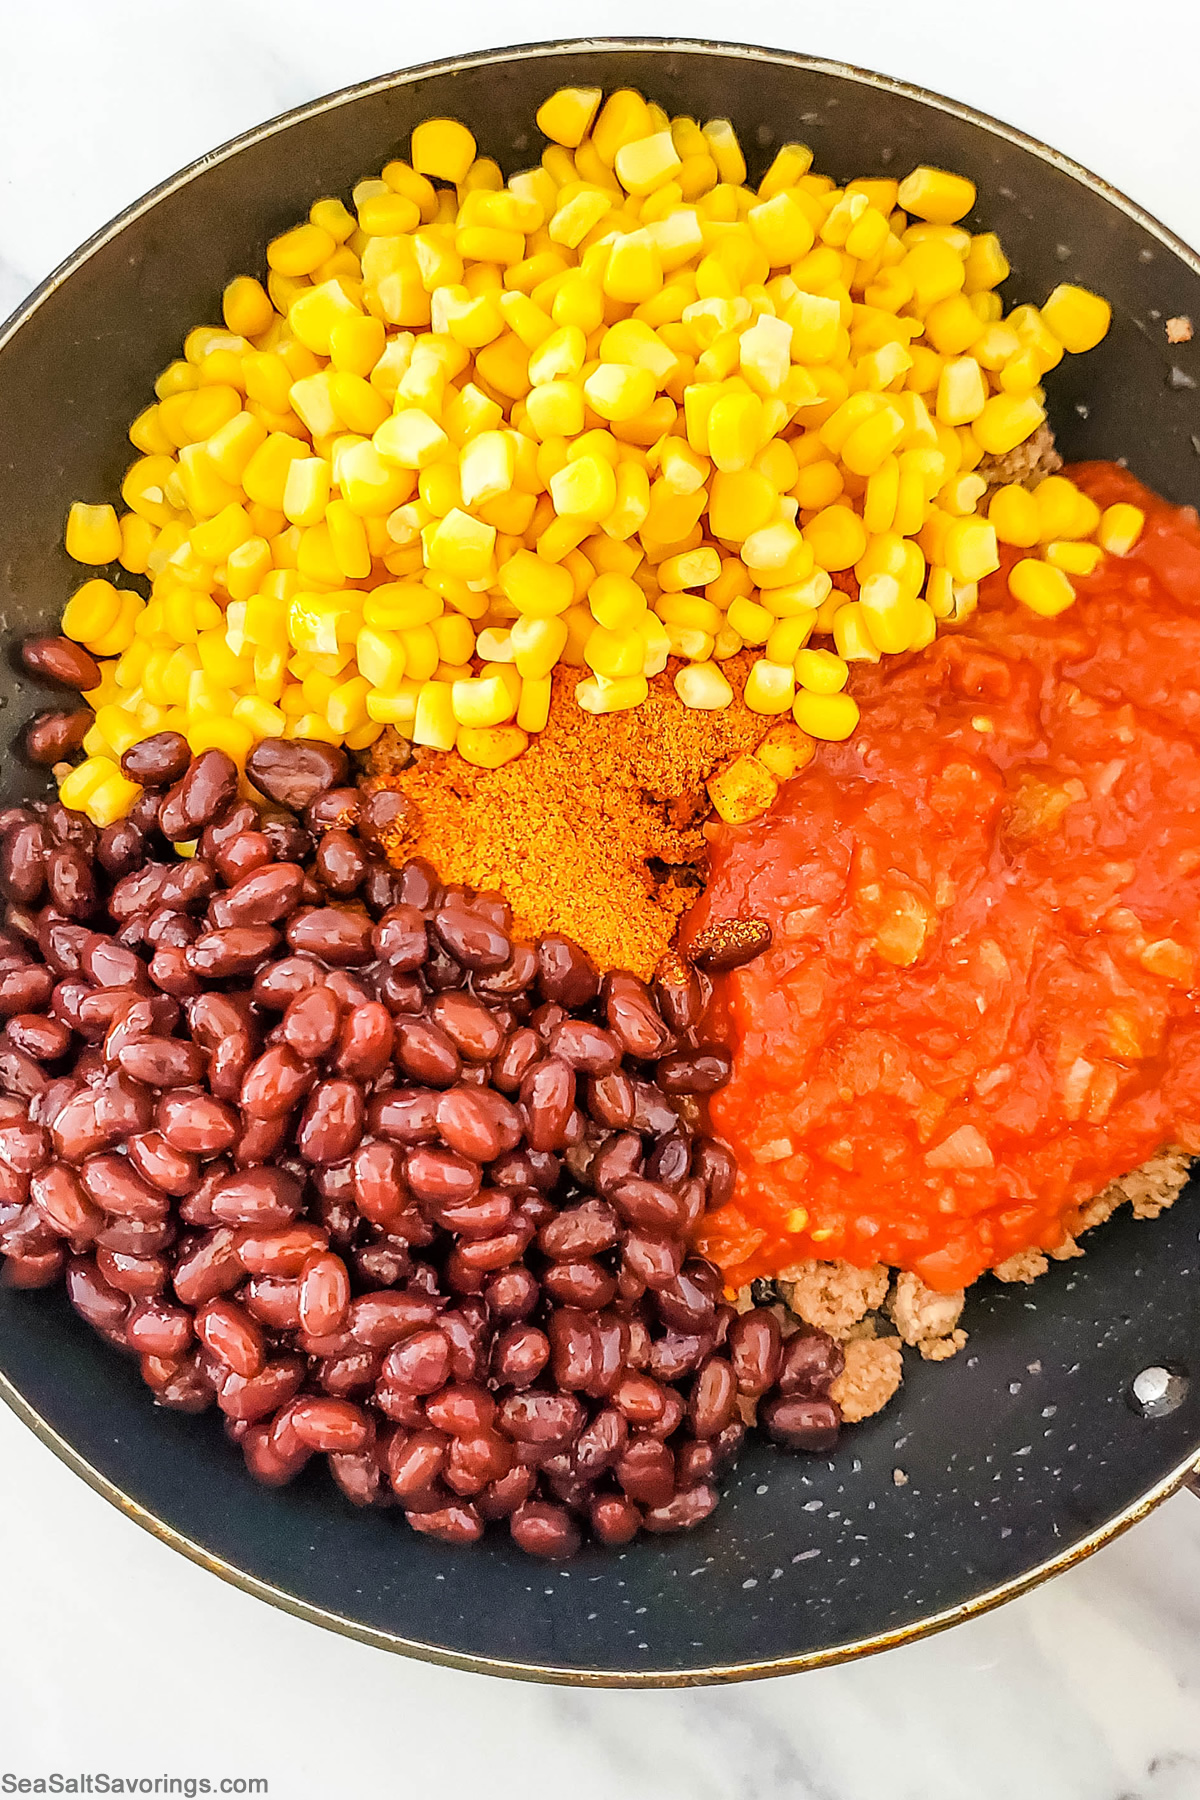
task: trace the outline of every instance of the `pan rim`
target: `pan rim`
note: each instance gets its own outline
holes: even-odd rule
[[[230,1563],[144,1507],[75,1449],[0,1370],[0,1398],[45,1447],[95,1492],[156,1539],[243,1592],[303,1620],[377,1648],[467,1672],[556,1685],[622,1689],[681,1688],[762,1678],[833,1666],[927,1637],[990,1611],[1081,1561],[1146,1517],[1200,1468],[1200,1443],[1165,1476],[1085,1536],[1021,1574],[954,1605],[874,1635],[786,1657],[679,1669],[585,1669],[462,1652],[374,1627],[315,1604]],[[299,123],[365,98],[474,67],[528,62],[547,56],[622,51],[652,55],[721,56],[829,76],[910,99],[1022,149],[1113,205],[1200,277],[1200,255],[1161,220],[1084,165],[992,115],[929,89],[844,62],[770,47],[715,40],[643,36],[592,36],[490,48],[438,59],[351,84],[287,110],[225,141],[156,185],[117,214],[53,269],[0,327],[0,354],[56,291],[98,252],[156,205],[217,165]]]

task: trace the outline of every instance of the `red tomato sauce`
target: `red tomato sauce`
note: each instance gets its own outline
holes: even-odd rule
[[[762,819],[715,833],[708,888],[687,919],[687,935],[725,917],[764,917],[774,932],[771,950],[722,981],[723,1024],[735,1053],[732,1080],[711,1102],[714,1129],[732,1145],[740,1167],[733,1201],[705,1219],[698,1243],[736,1285],[810,1257],[892,1263],[940,1290],[955,1289],[1022,1249],[1059,1247],[1086,1200],[1169,1142],[1200,1153],[1200,527],[1193,512],[1168,507],[1115,465],[1086,464],[1070,473],[1103,506],[1130,499],[1148,514],[1143,540],[1127,559],[1105,558],[1065,614],[1044,621],[1007,596],[1007,565],[984,584],[978,612],[923,652],[853,669],[862,722],[848,743],[826,746]]]

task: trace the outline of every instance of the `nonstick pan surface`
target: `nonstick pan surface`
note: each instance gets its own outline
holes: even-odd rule
[[[193,1418],[155,1408],[133,1365],[109,1350],[55,1294],[0,1291],[0,1394],[80,1475],[155,1534],[251,1593],[368,1642],[482,1671],[583,1683],[670,1685],[795,1670],[875,1650],[970,1616],[1078,1559],[1175,1489],[1200,1453],[1200,1206],[1193,1190],[1150,1225],[1120,1215],[1030,1289],[982,1282],[968,1303],[969,1348],[946,1366],[909,1361],[903,1392],[882,1415],[845,1433],[834,1462],[781,1453],[759,1441],[742,1457],[715,1517],[689,1537],[643,1540],[620,1554],[589,1549],[564,1569],[532,1563],[501,1537],[463,1553],[418,1537],[388,1512],[357,1513],[316,1470],[281,1491],[255,1485],[212,1414]],[[266,240],[302,216],[315,195],[341,192],[405,148],[410,127],[429,115],[458,115],[508,172],[535,161],[543,146],[532,122],[539,101],[561,84],[633,85],[674,112],[733,119],[757,177],[782,141],[805,140],[829,174],[905,172],[920,161],[958,169],[978,183],[980,226],[998,231],[1013,266],[1009,295],[1039,301],[1063,278],[1097,288],[1113,301],[1115,326],[1099,350],[1067,362],[1050,378],[1051,418],[1065,456],[1118,458],[1174,502],[1200,502],[1196,346],[1167,346],[1164,318],[1200,314],[1200,261],[1161,226],[1067,159],[968,109],[862,71],[775,52],[689,43],[604,41],[493,52],[371,82],[285,116],[212,154],[133,207],[53,275],[0,336],[0,624],[8,647],[0,687],[6,741],[50,698],[19,671],[14,650],[23,634],[48,628],[79,575],[60,547],[70,500],[115,498],[131,453],[124,431],[193,323],[218,319],[221,288],[233,274],[262,268]],[[1132,1402],[1131,1381],[1149,1366],[1174,1370],[1174,1409],[1150,1418]],[[4,764],[4,799],[40,792],[45,781],[14,754]]]

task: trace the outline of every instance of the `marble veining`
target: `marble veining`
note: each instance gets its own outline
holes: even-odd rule
[[[0,1520],[4,1589],[0,1653],[0,1776],[106,1769],[134,1774],[264,1775],[283,1800],[342,1794],[420,1795],[445,1786],[509,1798],[568,1790],[576,1800],[967,1800],[1194,1800],[1200,1793],[1200,1504],[1184,1493],[1090,1561],[999,1612],[938,1637],[850,1667],[720,1690],[617,1694],[508,1684],[390,1658],[271,1611],[173,1555],[92,1495],[8,1414],[0,1410]],[[339,7],[308,0],[58,0],[20,8],[9,0],[0,77],[0,316],[8,313],[73,247],[144,190],[238,131],[322,92],[381,71],[493,42],[618,32],[741,38],[846,58],[962,97],[1043,136],[1103,172],[1194,241],[1200,240],[1200,193],[1193,179],[1200,136],[1189,94],[1200,38],[1189,0],[1164,0],[1154,27],[1172,54],[1125,61],[1116,0],[1094,0],[1085,34],[1070,0],[1010,0],[984,62],[955,0],[924,0],[917,12],[867,0],[786,12],[771,0],[745,0],[734,15],[708,0],[593,0],[567,15],[546,0],[516,0],[500,14],[468,0],[418,12],[379,0]],[[679,1579],[703,1581],[706,1562],[698,1547],[680,1546]],[[746,1578],[768,1588],[775,1575],[769,1555]],[[1120,83],[1121,105],[1096,104]]]

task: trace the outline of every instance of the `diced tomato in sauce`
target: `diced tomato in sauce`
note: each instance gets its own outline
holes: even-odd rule
[[[984,584],[978,612],[922,653],[853,669],[862,722],[846,744],[827,745],[761,820],[716,832],[707,889],[687,919],[687,935],[725,917],[764,917],[774,932],[771,950],[722,981],[722,1028],[735,1052],[732,1079],[711,1101],[713,1127],[734,1149],[740,1169],[732,1203],[705,1218],[698,1242],[735,1286],[812,1256],[910,1268],[934,1289],[953,1290],[1021,1250],[1061,1247],[1086,1200],[1170,1142],[1200,1153],[1200,529],[1194,512],[1168,507],[1116,465],[1088,464],[1070,473],[1102,506],[1129,499],[1147,512],[1145,535],[1128,559],[1105,558],[1065,614],[1044,621],[1008,597],[1006,567]]]

